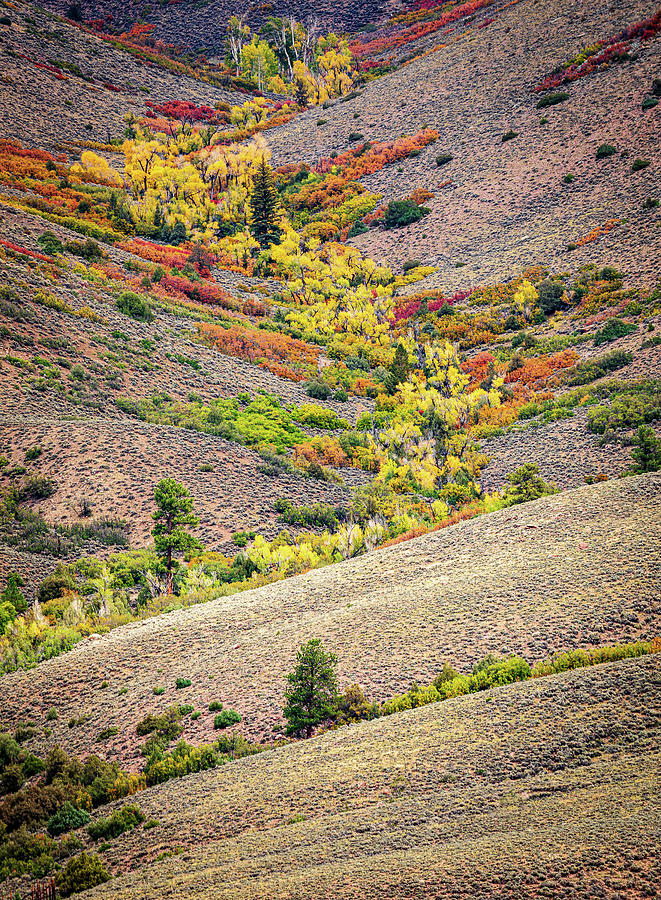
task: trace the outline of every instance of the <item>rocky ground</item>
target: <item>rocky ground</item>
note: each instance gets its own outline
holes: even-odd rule
[[[8,724],[30,720],[39,726],[52,706],[59,710],[50,738],[35,737],[34,750],[55,742],[80,755],[100,749],[95,736],[109,726],[119,727],[119,734],[102,745],[105,754],[131,767],[138,763],[134,726],[148,711],[162,709],[175,702],[192,704],[204,714],[186,728],[185,738],[194,744],[213,737],[213,715],[205,711],[216,698],[243,715],[242,731],[253,738],[266,738],[279,723],[285,677],[299,643],[318,636],[339,656],[341,685],[357,682],[380,701],[408,688],[413,680],[428,684],[447,660],[463,672],[488,653],[520,653],[532,662],[563,649],[654,637],[658,631],[659,499],[661,476],[647,475],[590,486],[484,516],[422,538],[268,586],[129,625],[77,645],[73,650],[30,671],[4,675],[0,719]],[[176,691],[173,681],[179,676],[191,678],[192,687]],[[89,719],[71,730],[65,723],[88,715]],[[167,689],[158,699],[152,692],[159,685]]]
[[[90,892],[89,897],[122,900],[185,898],[382,898],[565,898],[573,900],[653,896],[660,874],[655,847],[661,822],[654,784],[658,763],[660,667],[657,656],[573,671],[417,709],[299,743],[149,789],[133,798],[156,827],[123,835],[103,854],[117,879]],[[174,858],[154,862],[158,854],[176,849]]]

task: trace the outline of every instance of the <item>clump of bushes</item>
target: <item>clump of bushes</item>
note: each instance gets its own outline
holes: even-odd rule
[[[47,826],[48,833],[54,837],[76,829],[90,823],[90,815],[86,810],[78,808],[67,800],[60,808],[48,821]]]
[[[192,685],[191,679],[184,677],[178,677],[176,680],[175,685],[177,689],[182,689],[188,687]]]
[[[431,211],[427,208],[419,205],[412,199],[390,201],[383,215],[383,226],[388,229],[403,227],[418,221],[425,215]]]
[[[349,238],[358,236],[369,231],[369,227],[361,220],[357,220],[351,227],[348,233]]]
[[[652,163],[648,160],[637,158],[632,164],[631,171],[634,173],[641,170],[646,168]]]
[[[88,830],[89,837],[96,841],[103,839],[112,839],[134,828],[143,822],[145,817],[137,805],[129,804],[119,809],[115,809],[109,817],[100,819],[89,825]]]
[[[443,152],[436,156],[436,163],[437,167],[443,166],[449,163],[454,158],[452,153],[448,152]]]
[[[53,256],[64,252],[64,246],[59,238],[51,231],[47,230],[40,235],[37,239],[37,242],[45,253],[50,256]]]
[[[549,315],[565,307],[564,298],[565,291],[563,283],[551,280],[544,280],[537,286],[538,296],[538,304],[545,315]]]
[[[57,482],[53,479],[43,475],[33,475],[25,478],[18,490],[18,499],[20,503],[27,500],[36,500],[45,499],[53,495],[57,490]]]
[[[633,643],[575,650],[558,654],[546,660],[537,663],[532,667],[531,677],[536,678],[559,673],[577,668],[647,655],[652,652],[652,645],[647,642],[637,642]]]
[[[68,241],[65,245],[64,249],[69,253],[83,258],[90,262],[98,260],[106,255],[97,242],[88,237],[84,242],[74,240]]]
[[[69,861],[62,871],[56,877],[56,882],[61,896],[66,897],[94,887],[110,880],[111,876],[101,859],[95,854],[83,852]]]
[[[138,320],[149,322],[153,320],[154,316],[150,305],[142,296],[130,291],[126,291],[121,294],[116,303],[117,309],[124,314]]]
[[[604,159],[616,154],[617,150],[614,146],[607,144],[603,144],[598,147],[596,154],[596,159],[599,160]]]
[[[539,466],[534,463],[525,463],[507,476],[508,486],[503,494],[503,498],[507,505],[510,506],[538,499],[558,492],[556,487],[543,481],[539,474]]]
[[[318,502],[309,506],[296,507],[292,501],[282,498],[275,501],[274,508],[279,515],[279,520],[285,524],[311,528],[324,528],[332,532],[336,530],[340,521],[347,517],[344,508],[334,508],[327,504]]]
[[[381,715],[388,715],[401,711],[487,689],[494,686],[498,686],[528,679],[531,673],[530,667],[525,660],[517,656],[513,656],[500,661],[491,656],[474,668],[473,675],[457,675],[450,667],[441,674],[434,683],[426,687],[422,687],[414,683],[407,693],[389,699],[381,707]]]
[[[567,385],[574,386],[587,384],[627,365],[632,362],[633,357],[631,353],[621,350],[613,350],[593,360],[585,361],[578,364],[568,378]]]
[[[234,710],[228,709],[230,710],[223,710],[214,717],[214,729],[224,729],[240,722],[242,717]]]
[[[566,92],[554,92],[541,97],[536,104],[536,109],[541,109],[561,103],[565,101],[569,98],[569,94]]]
[[[161,752],[175,739],[182,733],[183,729],[180,723],[182,715],[180,707],[176,705],[171,705],[161,715],[149,714],[137,724],[136,731],[139,736],[150,735],[141,752],[148,757]]]
[[[323,381],[318,380],[316,381],[312,381],[308,383],[306,390],[307,395],[313,399],[322,400],[326,400],[332,395],[332,389]]]
[[[596,333],[593,338],[593,345],[599,346],[630,334],[637,330],[637,326],[632,323],[627,323],[615,316],[607,321],[603,328]]]

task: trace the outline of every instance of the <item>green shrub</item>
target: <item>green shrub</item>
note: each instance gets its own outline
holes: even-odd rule
[[[351,132],[348,137],[348,142],[353,142],[357,141],[362,140],[364,136],[362,133],[352,132]]]
[[[541,109],[561,103],[565,101],[569,98],[569,94],[566,92],[554,92],[541,97],[536,104],[536,109]]]
[[[45,254],[52,256],[64,252],[64,246],[58,237],[51,231],[48,230],[41,234],[37,240]]]
[[[383,220],[383,224],[386,229],[403,227],[418,221],[430,210],[420,206],[411,199],[390,201],[384,213]]]
[[[658,98],[649,96],[645,97],[642,103],[642,109],[647,110],[653,108],[657,106],[659,102]]]
[[[116,303],[117,309],[124,314],[138,320],[149,322],[153,320],[154,316],[150,305],[142,296],[130,291],[126,291],[121,294]]]
[[[54,837],[79,828],[90,822],[90,815],[86,810],[75,807],[72,803],[67,801],[60,808],[48,821],[47,825],[47,829],[50,835]]]
[[[454,158],[452,153],[448,152],[444,152],[436,156],[436,164],[438,168],[449,163]]]
[[[504,143],[518,137],[518,133],[511,129],[503,134],[501,139],[501,143]]]
[[[42,581],[37,590],[37,599],[41,604],[45,604],[54,599],[58,599],[66,591],[74,591],[76,588],[76,582],[72,576],[64,572],[57,572],[48,576]]]
[[[84,852],[69,861],[65,867],[56,877],[57,887],[63,897],[86,890],[108,881],[111,877],[103,862],[96,854],[88,854]]]
[[[75,240],[69,241],[65,244],[65,250],[70,254],[79,256],[90,262],[101,258],[106,255],[97,242],[91,238],[87,238],[84,242],[76,241]]]
[[[577,668],[646,655],[654,652],[653,646],[645,641],[626,644],[616,645],[577,650],[561,653],[547,660],[536,663],[533,668],[531,674],[533,678],[546,676]]]
[[[313,404],[303,404],[294,414],[294,418],[303,425],[323,430],[345,430],[349,427],[347,420],[341,418],[332,410]]]
[[[569,184],[573,183],[575,181],[575,177],[572,173],[568,173],[563,176],[563,182]]]
[[[91,839],[95,841],[102,839],[113,839],[126,832],[131,830],[144,821],[145,817],[137,805],[130,804],[118,809],[113,810],[109,817],[100,819],[89,825],[87,830]]]
[[[348,392],[343,389],[339,389],[334,393],[333,399],[338,402],[347,402],[349,397]]]
[[[598,147],[596,154],[596,159],[599,160],[604,159],[616,154],[617,150],[614,146],[607,144],[603,144]]]
[[[175,685],[177,689],[182,689],[191,686],[192,682],[191,679],[184,677],[178,677],[176,680]]]
[[[251,541],[255,538],[257,532],[251,531],[241,531],[232,533],[232,541],[237,547],[244,548]]]
[[[558,282],[546,279],[539,284],[537,288],[538,292],[538,302],[541,309],[547,316],[565,307],[564,298],[565,289],[563,284]]]
[[[567,384],[573,386],[587,384],[627,365],[633,361],[633,354],[622,350],[613,350],[593,360],[589,360],[578,364],[568,378]]]
[[[635,462],[634,471],[638,473],[649,472],[655,472],[661,470],[661,442],[650,425],[640,425],[634,442],[635,446],[632,452],[632,456]]]
[[[159,696],[165,693],[166,688],[162,686],[158,686],[153,688],[153,694]]]
[[[19,489],[19,502],[27,500],[36,500],[45,499],[53,495],[57,490],[57,482],[53,479],[43,475],[33,475],[25,478]]]
[[[349,230],[348,235],[349,238],[354,237],[369,231],[369,227],[365,223],[360,220],[356,220],[353,224]]]
[[[557,488],[543,481],[539,474],[539,466],[534,463],[525,463],[507,476],[506,479],[509,484],[503,494],[503,498],[508,506],[535,500],[543,496],[557,493]]]
[[[646,168],[651,164],[649,160],[642,159],[638,158],[632,163],[631,171],[635,173],[636,172]]]
[[[214,717],[214,729],[224,729],[241,721],[240,715],[236,711],[229,709],[231,710],[224,710]]]
[[[51,707],[48,711],[46,717],[47,721],[53,721],[57,719],[58,717],[58,713],[56,708],[55,707]]]
[[[119,734],[119,728],[116,726],[110,726],[103,730],[98,734],[96,739],[98,742],[106,740],[110,738]]]
[[[331,396],[332,390],[325,382],[319,381],[313,381],[308,383],[306,392],[310,398],[321,400],[326,400]]]
[[[625,322],[617,317],[613,317],[607,321],[603,327],[593,336],[593,345],[599,346],[635,332],[638,328],[635,324]]]
[[[212,701],[209,705],[208,707],[209,711],[215,712],[223,709],[223,705],[222,702],[218,701]]]

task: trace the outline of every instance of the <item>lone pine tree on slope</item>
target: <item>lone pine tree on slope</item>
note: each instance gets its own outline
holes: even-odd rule
[[[156,524],[152,530],[156,552],[161,559],[166,575],[166,592],[171,595],[173,586],[173,571],[178,565],[175,555],[201,548],[201,543],[182,526],[195,526],[200,522],[193,512],[193,499],[185,487],[172,478],[164,478],[154,488],[154,497],[157,507],[152,516]]]
[[[289,686],[285,693],[286,702],[283,713],[288,722],[286,729],[287,734],[304,734],[309,738],[316,726],[333,715],[336,711],[338,695],[336,677],[337,656],[324,650],[319,639],[313,639],[306,644],[302,644],[297,653],[296,668],[287,677]]]
[[[251,232],[262,248],[266,248],[271,244],[277,242],[280,236],[279,216],[280,202],[273,173],[264,156],[263,155],[254,176],[252,193],[250,199],[251,223],[250,228]]]

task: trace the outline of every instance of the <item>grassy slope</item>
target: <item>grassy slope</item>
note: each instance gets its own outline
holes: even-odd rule
[[[0,703],[0,721],[30,720],[41,727],[50,706],[60,712],[49,740],[81,755],[99,750],[129,766],[137,764],[135,725],[149,711],[162,709],[174,702],[194,704],[204,715],[187,726],[184,737],[194,743],[213,737],[213,715],[205,710],[216,698],[243,714],[242,730],[253,737],[268,736],[279,720],[284,675],[290,670],[297,645],[316,636],[339,655],[342,685],[357,681],[380,700],[408,687],[413,679],[429,683],[446,659],[464,670],[488,653],[520,652],[532,662],[556,650],[655,636],[658,631],[659,498],[661,477],[654,474],[587,487],[486,516],[401,545],[248,592],[117,629],[108,635],[85,641],[70,652],[34,669],[5,675]],[[109,726],[119,726],[120,733],[103,745],[96,742],[97,733]],[[191,688],[175,690],[176,676],[192,678]],[[68,729],[70,717],[91,716],[88,722]],[[153,687],[166,686],[163,696],[153,696]],[[43,737],[32,744],[43,749]]]
[[[90,893],[90,897],[111,897],[121,900],[168,898],[342,898],[595,897],[644,897],[661,875],[653,850],[661,821],[654,797],[654,773],[659,761],[658,745],[660,669],[657,657],[580,670],[431,706],[337,732],[148,790],[136,798],[145,814],[161,822],[157,828],[120,837],[105,856],[117,874],[139,862],[144,867]],[[161,850],[182,847],[183,856],[148,865]]]

